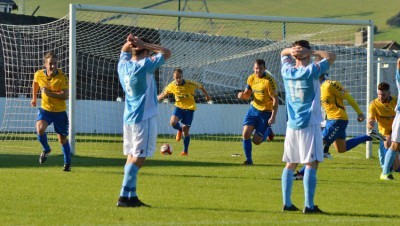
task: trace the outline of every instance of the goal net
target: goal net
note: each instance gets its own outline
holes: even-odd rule
[[[370,27],[370,21],[351,21],[304,18],[290,18],[230,15],[119,8],[82,5],[71,5],[71,14],[52,23],[36,26],[21,26],[1,25],[1,37],[4,59],[6,96],[4,100],[4,109],[0,132],[2,141],[19,141],[35,139],[35,126],[36,110],[30,107],[32,81],[34,72],[42,67],[42,57],[48,51],[53,51],[59,55],[61,69],[68,74],[74,85],[70,93],[69,110],[72,127],[70,137],[75,141],[78,152],[81,143],[92,141],[97,144],[91,148],[109,148],[117,142],[119,150],[122,139],[122,118],[124,107],[124,93],[120,86],[116,69],[121,48],[129,33],[148,39],[152,42],[166,47],[172,50],[172,57],[155,74],[159,93],[172,79],[172,71],[178,67],[182,69],[184,79],[202,83],[214,101],[208,105],[202,92],[197,92],[195,96],[197,106],[190,132],[192,139],[227,141],[241,141],[242,123],[249,106],[249,101],[237,100],[237,93],[244,90],[248,76],[253,73],[253,67],[255,59],[264,59],[269,73],[276,79],[280,104],[277,121],[272,127],[276,137],[276,142],[282,141],[286,126],[285,94],[280,73],[280,53],[283,48],[289,47],[293,41],[303,39],[309,40],[313,49],[330,51],[337,53],[337,59],[329,72],[332,79],[340,81],[350,92],[356,100],[365,114],[371,94],[371,81],[367,79],[370,72],[370,51],[365,40],[371,40],[367,32],[359,32]],[[171,96],[159,105],[158,130],[160,137],[173,139],[176,132],[168,123],[173,110],[174,98]],[[347,133],[350,137],[365,133],[365,124],[356,122],[356,114],[351,107],[347,107],[350,120]],[[51,127],[48,133],[55,133]],[[360,38],[365,41],[356,42]]]

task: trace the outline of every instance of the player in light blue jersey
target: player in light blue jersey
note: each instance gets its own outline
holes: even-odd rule
[[[396,78],[396,83],[398,91],[398,98],[397,105],[395,109],[396,110],[396,114],[394,120],[392,124],[392,131],[391,138],[392,142],[389,149],[387,151],[385,157],[382,174],[381,173],[380,179],[383,180],[393,180],[394,178],[392,174],[391,173],[391,169],[393,165],[396,155],[399,154],[400,148],[400,57],[397,61]]]
[[[299,163],[306,164],[306,168],[303,181],[305,197],[305,207],[302,213],[324,213],[314,203],[314,198],[317,179],[316,175],[318,163],[323,161],[323,144],[320,124],[323,120],[321,112],[320,95],[320,84],[319,79],[320,75],[326,72],[336,59],[336,55],[331,52],[311,50],[309,42],[305,40],[301,40],[293,43],[292,47],[284,49],[281,53],[281,59],[282,67],[281,71],[285,87],[286,103],[288,118],[284,149],[283,161],[287,163],[283,171],[282,176],[283,211],[293,211],[300,210],[292,203],[291,199],[294,171]],[[317,62],[312,62],[311,55],[321,60]]]
[[[147,157],[151,157],[155,150],[157,134],[156,119],[158,108],[157,104],[156,85],[154,75],[155,70],[163,64],[171,55],[171,51],[168,49],[155,44],[151,44],[144,39],[139,38],[130,34],[127,38],[126,42],[122,47],[118,67],[119,80],[125,93],[125,107],[123,119],[124,124],[123,153],[127,155],[127,159],[124,170],[124,176],[119,199],[117,205],[119,207],[133,207],[148,206],[138,199],[136,192],[136,184],[138,171],[144,164]],[[154,56],[150,56],[151,52],[158,53]]]

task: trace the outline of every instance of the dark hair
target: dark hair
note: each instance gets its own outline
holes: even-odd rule
[[[44,64],[46,64],[46,60],[49,59],[53,58],[57,59],[57,55],[54,53],[50,51],[51,52],[48,52],[44,55],[43,60]]]
[[[142,49],[138,50],[132,50],[132,54],[135,56],[139,56],[144,54],[143,53],[146,51],[150,51],[147,49]],[[151,43],[149,40],[149,39],[142,37],[144,38],[140,37],[138,38],[140,39],[144,42],[147,43]]]
[[[262,59],[257,59],[255,62],[256,64],[260,66],[261,65],[263,65],[265,68],[266,64],[265,66],[265,61]]]
[[[390,89],[390,85],[387,83],[383,82],[378,85],[378,90],[383,91],[389,91]]]
[[[297,40],[299,41],[295,41],[292,45],[292,47],[299,46],[309,49],[311,49],[310,46],[309,42],[306,40]]]
[[[175,68],[173,71],[173,75],[176,71],[177,72],[181,74],[183,74],[183,73],[182,69],[178,68]]]

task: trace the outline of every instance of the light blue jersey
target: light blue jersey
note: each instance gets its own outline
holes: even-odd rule
[[[286,100],[286,105],[288,116],[288,127],[296,130],[305,128],[311,125],[319,124],[323,120],[321,112],[320,95],[320,84],[319,79],[320,75],[329,69],[329,65],[328,60],[324,59],[316,63],[313,63],[305,67],[295,68],[292,62],[292,58],[288,56],[282,56],[281,59],[282,67],[281,71],[283,78],[285,88]]]
[[[123,121],[124,119],[124,124],[133,124],[141,122],[141,121],[157,115],[157,108],[158,100],[157,102],[156,84],[154,76],[155,70],[166,62],[162,54],[158,54],[154,57],[150,57],[135,61],[131,59],[132,55],[128,52],[121,52],[118,68],[119,79],[125,94],[125,107]]]
[[[399,112],[400,112],[400,70],[398,67],[396,70],[396,82],[398,93],[398,99],[396,107],[396,111]]]

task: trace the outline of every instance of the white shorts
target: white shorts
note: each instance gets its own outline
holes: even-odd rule
[[[400,143],[400,112],[396,112],[396,115],[392,124],[392,131],[391,138],[392,142]]]
[[[324,158],[323,155],[323,142],[320,124],[316,124],[306,128],[298,130],[287,128],[285,137],[284,148],[283,161],[290,163],[310,163],[317,160],[317,161],[322,162]]]
[[[139,123],[130,125],[124,124],[123,128],[124,132],[123,135],[123,151],[124,155],[131,155],[137,157],[149,157],[153,156],[156,146],[157,131],[156,116],[154,116]]]

